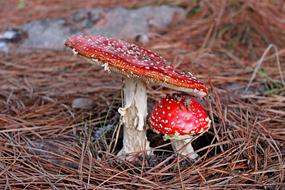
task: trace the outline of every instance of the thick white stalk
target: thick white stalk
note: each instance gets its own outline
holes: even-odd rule
[[[123,147],[121,151],[120,151],[118,155],[126,156],[130,153],[136,153],[141,152],[146,150],[150,153],[149,143],[147,140],[146,135],[145,122],[147,114],[147,102],[146,87],[145,83],[137,79],[131,78],[126,78],[123,91],[123,107],[118,110],[121,115],[121,122],[123,123],[124,127]]]
[[[189,138],[181,140],[175,140],[173,139],[171,140],[172,142],[173,149],[178,153],[182,155],[188,156],[190,159],[194,160],[198,158],[199,156],[200,155],[196,154],[190,142],[193,137],[189,137]]]

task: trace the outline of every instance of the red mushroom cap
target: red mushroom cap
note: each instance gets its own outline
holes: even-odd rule
[[[171,66],[166,64],[166,60],[162,58],[162,57],[151,51],[133,44],[128,43],[122,40],[118,40],[96,35],[88,35],[86,36],[79,35],[75,36],[72,36],[65,41],[65,45],[73,49],[75,53],[89,60],[106,66],[111,70],[122,74],[131,77],[141,78],[147,82],[154,82],[170,88],[194,94],[194,95],[203,97],[207,95],[208,93],[207,89],[204,84],[193,77],[191,73],[178,72]]]
[[[210,126],[211,121],[202,106],[193,99],[188,96],[167,96],[161,100],[158,104],[156,104],[152,112],[149,117],[149,123],[151,128],[156,132],[164,134],[175,137],[178,136],[184,136],[198,134],[208,130]]]

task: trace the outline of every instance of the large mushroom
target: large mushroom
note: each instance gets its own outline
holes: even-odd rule
[[[185,95],[176,95],[172,96],[167,96],[157,103],[150,114],[149,119],[149,124],[151,129],[158,133],[164,134],[164,139],[168,139],[172,140],[172,144],[175,151],[187,156],[191,159],[195,159],[199,156],[195,152],[190,142],[194,135],[207,131],[209,129],[211,121],[202,106],[196,102],[193,98]]]
[[[119,154],[120,155],[125,155],[131,153],[149,150],[149,143],[146,138],[145,121],[147,113],[147,105],[146,84],[151,83],[159,84],[170,88],[189,93],[202,97],[207,96],[207,90],[203,83],[198,81],[189,73],[178,72],[171,65],[166,65],[166,60],[155,53],[146,49],[130,43],[120,40],[113,39],[97,35],[78,35],[69,37],[64,44],[73,50],[74,54],[84,58],[90,63],[101,66],[110,73],[113,72],[118,73],[124,76],[123,99],[123,107],[118,110],[121,115],[121,120],[124,125],[124,132],[123,147]]]

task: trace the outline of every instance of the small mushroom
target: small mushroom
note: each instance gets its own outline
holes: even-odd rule
[[[196,79],[190,74],[176,71],[172,66],[166,65],[166,61],[163,58],[151,51],[133,44],[123,41],[96,35],[79,35],[75,36],[71,36],[65,43],[65,45],[73,50],[74,54],[84,58],[91,63],[102,67],[110,73],[115,72],[124,76],[123,99],[123,107],[118,110],[121,115],[121,120],[124,125],[124,132],[123,147],[119,154],[120,155],[126,155],[135,152],[140,152],[145,150],[149,150],[149,143],[146,138],[145,120],[147,115],[147,104],[146,85],[150,83],[155,83],[174,89],[190,93],[197,96],[203,97],[207,95],[207,90],[204,84]]]
[[[176,95],[174,96],[168,96],[164,98],[157,104],[155,106],[152,113],[150,113],[149,118],[149,124],[151,129],[158,133],[164,134],[164,139],[171,139],[174,150],[178,152],[183,155],[187,155],[191,159],[196,159],[198,156],[194,151],[192,146],[190,142],[194,134],[195,135],[206,131],[209,129],[211,121],[202,106],[189,96]]]

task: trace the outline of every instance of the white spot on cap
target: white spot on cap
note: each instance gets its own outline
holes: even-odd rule
[[[72,51],[74,55],[78,55],[78,51],[77,53],[76,49],[73,48]]]

